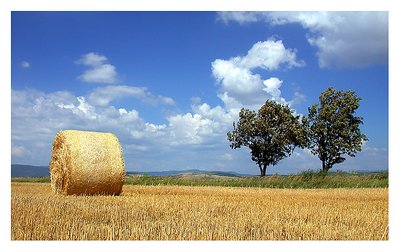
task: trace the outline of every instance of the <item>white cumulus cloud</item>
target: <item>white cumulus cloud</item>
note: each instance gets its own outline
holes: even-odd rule
[[[292,66],[299,67],[304,66],[304,61],[297,61],[296,56],[296,49],[287,49],[281,40],[277,40],[269,39],[271,40],[256,42],[248,52],[246,56],[240,59],[240,65],[246,68],[250,69],[259,68],[267,70],[277,70],[280,66],[285,64],[289,68],[294,67]]]
[[[118,136],[123,146],[135,144],[140,145],[144,149],[157,144],[160,140],[159,138],[165,131],[166,125],[147,122],[140,116],[139,111],[122,107],[116,108],[110,104],[106,104],[99,105],[92,102],[92,100],[84,96],[76,96],[72,93],[68,91],[48,93],[32,89],[27,90],[12,90],[11,96],[12,147],[13,145],[12,157],[14,163],[45,164],[42,160],[49,160],[52,142],[55,135],[59,130],[73,129],[95,131],[112,132]],[[167,142],[163,142],[160,146],[167,145]],[[32,153],[32,155],[25,155],[28,153]]]
[[[171,140],[170,144],[174,145],[191,144],[199,144],[203,142],[202,137],[208,135],[212,133],[212,129],[209,125],[213,122],[207,118],[202,118],[200,114],[196,114],[187,113],[183,115],[179,114],[168,118],[170,131]]]
[[[148,160],[158,159],[161,155],[165,155],[164,160],[170,159],[174,149],[184,151],[187,155],[196,156],[190,151],[195,149],[207,153],[214,153],[212,158],[217,162],[223,154],[227,161],[231,160],[230,154],[226,154],[229,147],[226,140],[226,133],[231,129],[233,121],[237,120],[239,110],[245,104],[250,105],[252,109],[256,109],[268,99],[284,100],[280,95],[280,86],[283,82],[277,78],[264,79],[261,75],[253,72],[256,68],[266,71],[278,70],[282,68],[301,67],[304,63],[296,59],[296,49],[286,49],[282,41],[269,40],[255,43],[244,56],[238,56],[228,59],[216,59],[212,64],[213,73],[218,83],[217,96],[223,101],[224,105],[211,106],[201,101],[199,97],[193,98],[190,112],[176,113],[170,112],[163,122],[153,122],[144,120],[138,110],[124,107],[114,107],[114,102],[126,98],[133,98],[149,105],[176,105],[173,98],[151,93],[146,87],[140,87],[124,85],[109,85],[93,88],[87,95],[79,96],[67,91],[48,93],[36,90],[12,90],[12,146],[20,146],[35,154],[23,159],[18,154],[17,148],[13,157],[14,162],[35,163],[39,160],[49,160],[52,141],[57,131],[63,129],[72,129],[111,132],[116,134],[125,150],[129,151],[126,156],[128,161],[141,160],[142,164],[155,165]],[[96,76],[85,80],[107,79],[107,73],[103,77],[95,71],[102,72],[109,64],[106,56],[95,53],[88,53],[75,62],[89,68],[82,76],[92,74]]]
[[[108,60],[106,56],[98,54],[98,53],[91,52],[84,55],[79,59],[75,62],[78,64],[81,64],[87,66],[98,66],[103,64]]]
[[[242,12],[238,13],[234,12],[223,12],[218,14],[217,18],[227,23],[231,21],[241,23],[265,22],[274,25],[283,25],[291,23],[297,23],[307,30],[306,36],[310,45],[314,46],[318,49],[317,54],[319,64],[321,68],[336,67],[340,68],[351,67],[366,67],[375,64],[387,64],[388,56],[388,12],[380,12],[376,11],[368,12],[332,12]]]
[[[280,87],[283,81],[275,77],[271,77],[263,82],[264,86],[265,84],[265,88],[263,88],[263,90],[272,95],[273,98],[279,98],[281,94]]]
[[[112,84],[116,82],[116,79],[117,73],[114,66],[109,64],[102,64],[104,65],[97,66],[91,69],[87,70],[81,75],[78,78],[86,82],[97,83],[103,83]]]
[[[82,65],[89,67],[90,68],[86,70],[77,78],[85,82],[94,83],[98,83],[113,84],[117,82],[117,72],[115,66],[107,63],[107,58],[106,56],[91,52],[84,55],[74,63]]]
[[[304,61],[297,59],[295,49],[286,48],[281,40],[268,39],[270,40],[255,43],[245,56],[241,57],[239,56],[233,57],[227,60],[221,59],[217,59],[212,62],[212,72],[220,87],[218,95],[228,109],[236,109],[245,106],[253,109],[257,109],[268,99],[272,99],[285,104],[285,99],[281,97],[281,93],[279,89],[282,83],[282,81],[275,77],[264,80],[260,74],[254,73],[254,69],[262,69],[268,71],[277,70],[283,68],[301,67],[305,65]]]
[[[212,68],[214,76],[220,83],[224,90],[233,93],[240,95],[252,94],[259,89],[259,85],[261,81],[261,77],[257,74],[253,74],[249,69],[241,66],[236,63],[234,59],[232,60],[226,60],[216,59],[212,64]]]

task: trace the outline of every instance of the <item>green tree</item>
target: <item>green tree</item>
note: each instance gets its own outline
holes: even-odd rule
[[[360,97],[356,96],[355,92],[349,91],[336,91],[334,88],[330,87],[319,95],[319,104],[316,103],[309,107],[309,114],[303,121],[307,128],[308,147],[314,155],[317,155],[322,162],[322,171],[327,172],[333,165],[345,161],[345,154],[354,157],[356,152],[361,151],[362,142],[368,140],[366,136],[362,134],[359,127],[363,122],[363,118],[355,116],[355,112],[359,105]]]
[[[304,128],[300,121],[298,116],[294,116],[290,108],[286,105],[279,104],[273,101],[268,101],[259,109],[258,113],[242,108],[239,114],[239,120],[237,124],[233,123],[234,130],[227,133],[227,139],[231,142],[230,147],[234,149],[244,146],[248,147],[251,151],[252,160],[258,164],[261,176],[265,176],[266,172],[267,166],[271,165],[275,165],[282,159],[291,155],[296,146],[305,147]]]

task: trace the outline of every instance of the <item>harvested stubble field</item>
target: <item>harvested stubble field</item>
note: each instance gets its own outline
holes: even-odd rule
[[[69,196],[53,195],[49,183],[12,183],[11,200],[11,240],[300,240],[388,240],[388,188],[348,189],[278,189],[256,188],[206,187],[174,186],[139,186],[125,185],[121,196]]]

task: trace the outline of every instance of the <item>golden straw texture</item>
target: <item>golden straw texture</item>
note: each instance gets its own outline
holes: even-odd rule
[[[81,195],[81,194],[88,195],[96,194],[119,195],[121,192],[125,177],[125,166],[121,147],[117,137],[113,134],[109,133],[91,132],[72,130],[65,130],[58,132],[54,140],[52,148],[52,154],[50,164],[50,169],[51,185],[53,192],[59,194],[72,195],[70,194]]]

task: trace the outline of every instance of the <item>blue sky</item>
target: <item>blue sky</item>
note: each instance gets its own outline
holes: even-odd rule
[[[358,114],[364,117],[363,131],[370,140],[363,144],[362,152],[333,168],[344,170],[380,170],[388,168],[388,17],[387,12],[148,12],[13,12],[11,23],[11,68],[11,163],[48,165],[54,136],[60,129],[74,129],[113,132],[119,138],[123,148],[127,170],[144,171],[191,169],[230,171],[256,175],[259,171],[246,148],[235,150],[230,149],[226,136],[241,107],[258,109],[267,98],[288,104],[299,114],[306,114],[309,106],[318,101],[319,94],[329,86],[344,90],[352,90],[362,97]],[[296,149],[292,156],[267,169],[267,173],[295,173],[307,169],[320,169],[320,161],[306,149]]]

